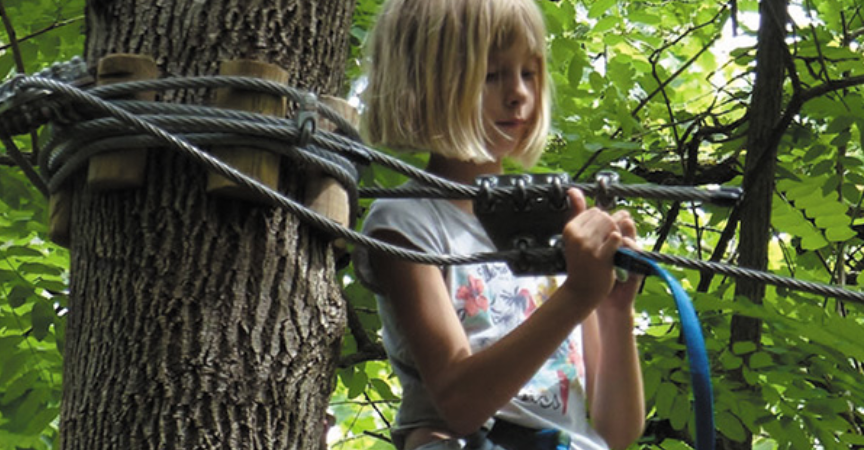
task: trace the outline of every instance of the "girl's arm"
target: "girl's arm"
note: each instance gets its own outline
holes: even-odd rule
[[[433,400],[452,432],[461,435],[472,433],[516,394],[566,338],[575,326],[582,322],[609,293],[614,283],[612,257],[623,240],[612,217],[597,209],[585,210],[585,202],[580,193],[571,190],[570,195],[578,215],[565,226],[564,235],[568,271],[571,275],[553,295],[524,322],[501,340],[480,352],[473,354],[452,304],[441,273],[436,267],[411,263],[381,254],[371,254],[371,264],[385,294],[390,298],[398,321],[405,331],[412,354]],[[396,233],[381,231],[375,237],[406,245],[407,241]]]
[[[586,388],[593,425],[612,449],[624,449],[641,436],[645,421],[644,397],[641,370],[634,333],[634,322],[633,301],[643,278],[631,275],[627,283],[618,283],[606,300],[600,304],[583,326],[583,335],[588,379]],[[625,246],[635,248],[635,226],[625,213],[616,213],[615,218],[625,238]]]

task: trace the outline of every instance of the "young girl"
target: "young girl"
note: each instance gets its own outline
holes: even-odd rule
[[[361,278],[378,296],[384,344],[403,389],[403,400],[392,434],[397,449],[459,449],[468,436],[468,448],[520,449],[551,448],[588,449],[625,448],[640,435],[645,421],[640,367],[633,333],[633,303],[639,280],[634,275],[625,283],[616,282],[612,260],[619,246],[635,247],[635,225],[625,211],[610,214],[595,208],[587,209],[584,196],[574,188],[568,194],[575,214],[563,231],[567,277],[559,286],[552,277],[515,277],[504,263],[436,267],[412,263],[378,253],[356,252],[356,267]],[[550,122],[550,97],[545,59],[545,30],[542,17],[533,0],[387,0],[371,37],[369,85],[366,91],[365,133],[370,143],[399,149],[430,152],[427,171],[458,182],[471,183],[478,175],[502,173],[502,158],[509,157],[530,167],[542,152]],[[460,255],[495,250],[474,214],[470,200],[400,199],[375,201],[364,224],[364,232],[382,240],[431,253]]]

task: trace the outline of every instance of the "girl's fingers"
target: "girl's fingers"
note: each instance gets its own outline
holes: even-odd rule
[[[574,188],[568,189],[567,194],[570,200],[571,206],[573,213],[572,217],[579,215],[587,209],[587,203],[584,195],[580,189]]]
[[[621,232],[624,237],[632,238],[636,238],[636,228],[635,223],[627,210],[618,210],[612,216],[616,223],[620,232]]]
[[[584,212],[574,219],[570,221],[565,229],[565,233],[578,243],[581,248],[588,249],[597,249],[597,255],[609,253],[604,247],[610,244],[620,246],[622,237],[617,224],[611,216],[599,209],[595,208],[591,208]]]

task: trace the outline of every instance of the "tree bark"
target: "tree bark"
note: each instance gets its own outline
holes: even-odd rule
[[[70,293],[60,437],[64,449],[318,449],[345,320],[344,304],[333,274],[334,258],[327,242],[282,210],[206,195],[205,171],[181,155],[160,148],[149,152],[145,187],[122,191],[96,192],[86,187],[82,176],[75,181],[72,210]],[[290,84],[321,93],[335,94],[342,84],[353,1],[281,0],[92,0],[88,3],[86,58],[92,67],[106,53],[136,53],[152,55],[166,76],[216,74],[220,60],[247,58],[277,64],[290,72]],[[297,171],[283,170],[280,190],[301,199],[303,180]],[[204,102],[209,93],[183,92],[164,95],[162,101]]]
[[[761,0],[760,5],[760,25],[758,37],[754,88],[751,97],[744,177],[745,196],[741,206],[739,264],[744,267],[766,270],[774,186],[778,143],[771,139],[782,115],[782,103],[787,51],[785,42],[788,7],[786,0]],[[753,318],[736,315],[732,317],[730,347],[737,342],[748,341],[760,345],[762,321]],[[765,290],[764,283],[748,280],[739,280],[736,286],[736,296],[743,296],[761,305]],[[719,448],[729,450],[752,449],[752,437],[749,433],[743,443],[722,439]],[[744,376],[740,371],[733,377],[746,386]]]

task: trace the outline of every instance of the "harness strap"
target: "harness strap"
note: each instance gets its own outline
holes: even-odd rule
[[[707,353],[701,328],[697,315],[688,295],[677,280],[667,271],[653,261],[627,249],[619,249],[615,256],[615,262],[616,266],[635,272],[647,275],[655,275],[663,279],[672,292],[678,310],[690,367],[692,388],[694,397],[694,406],[696,429],[696,450],[715,450],[715,433],[713,403],[713,397]]]

